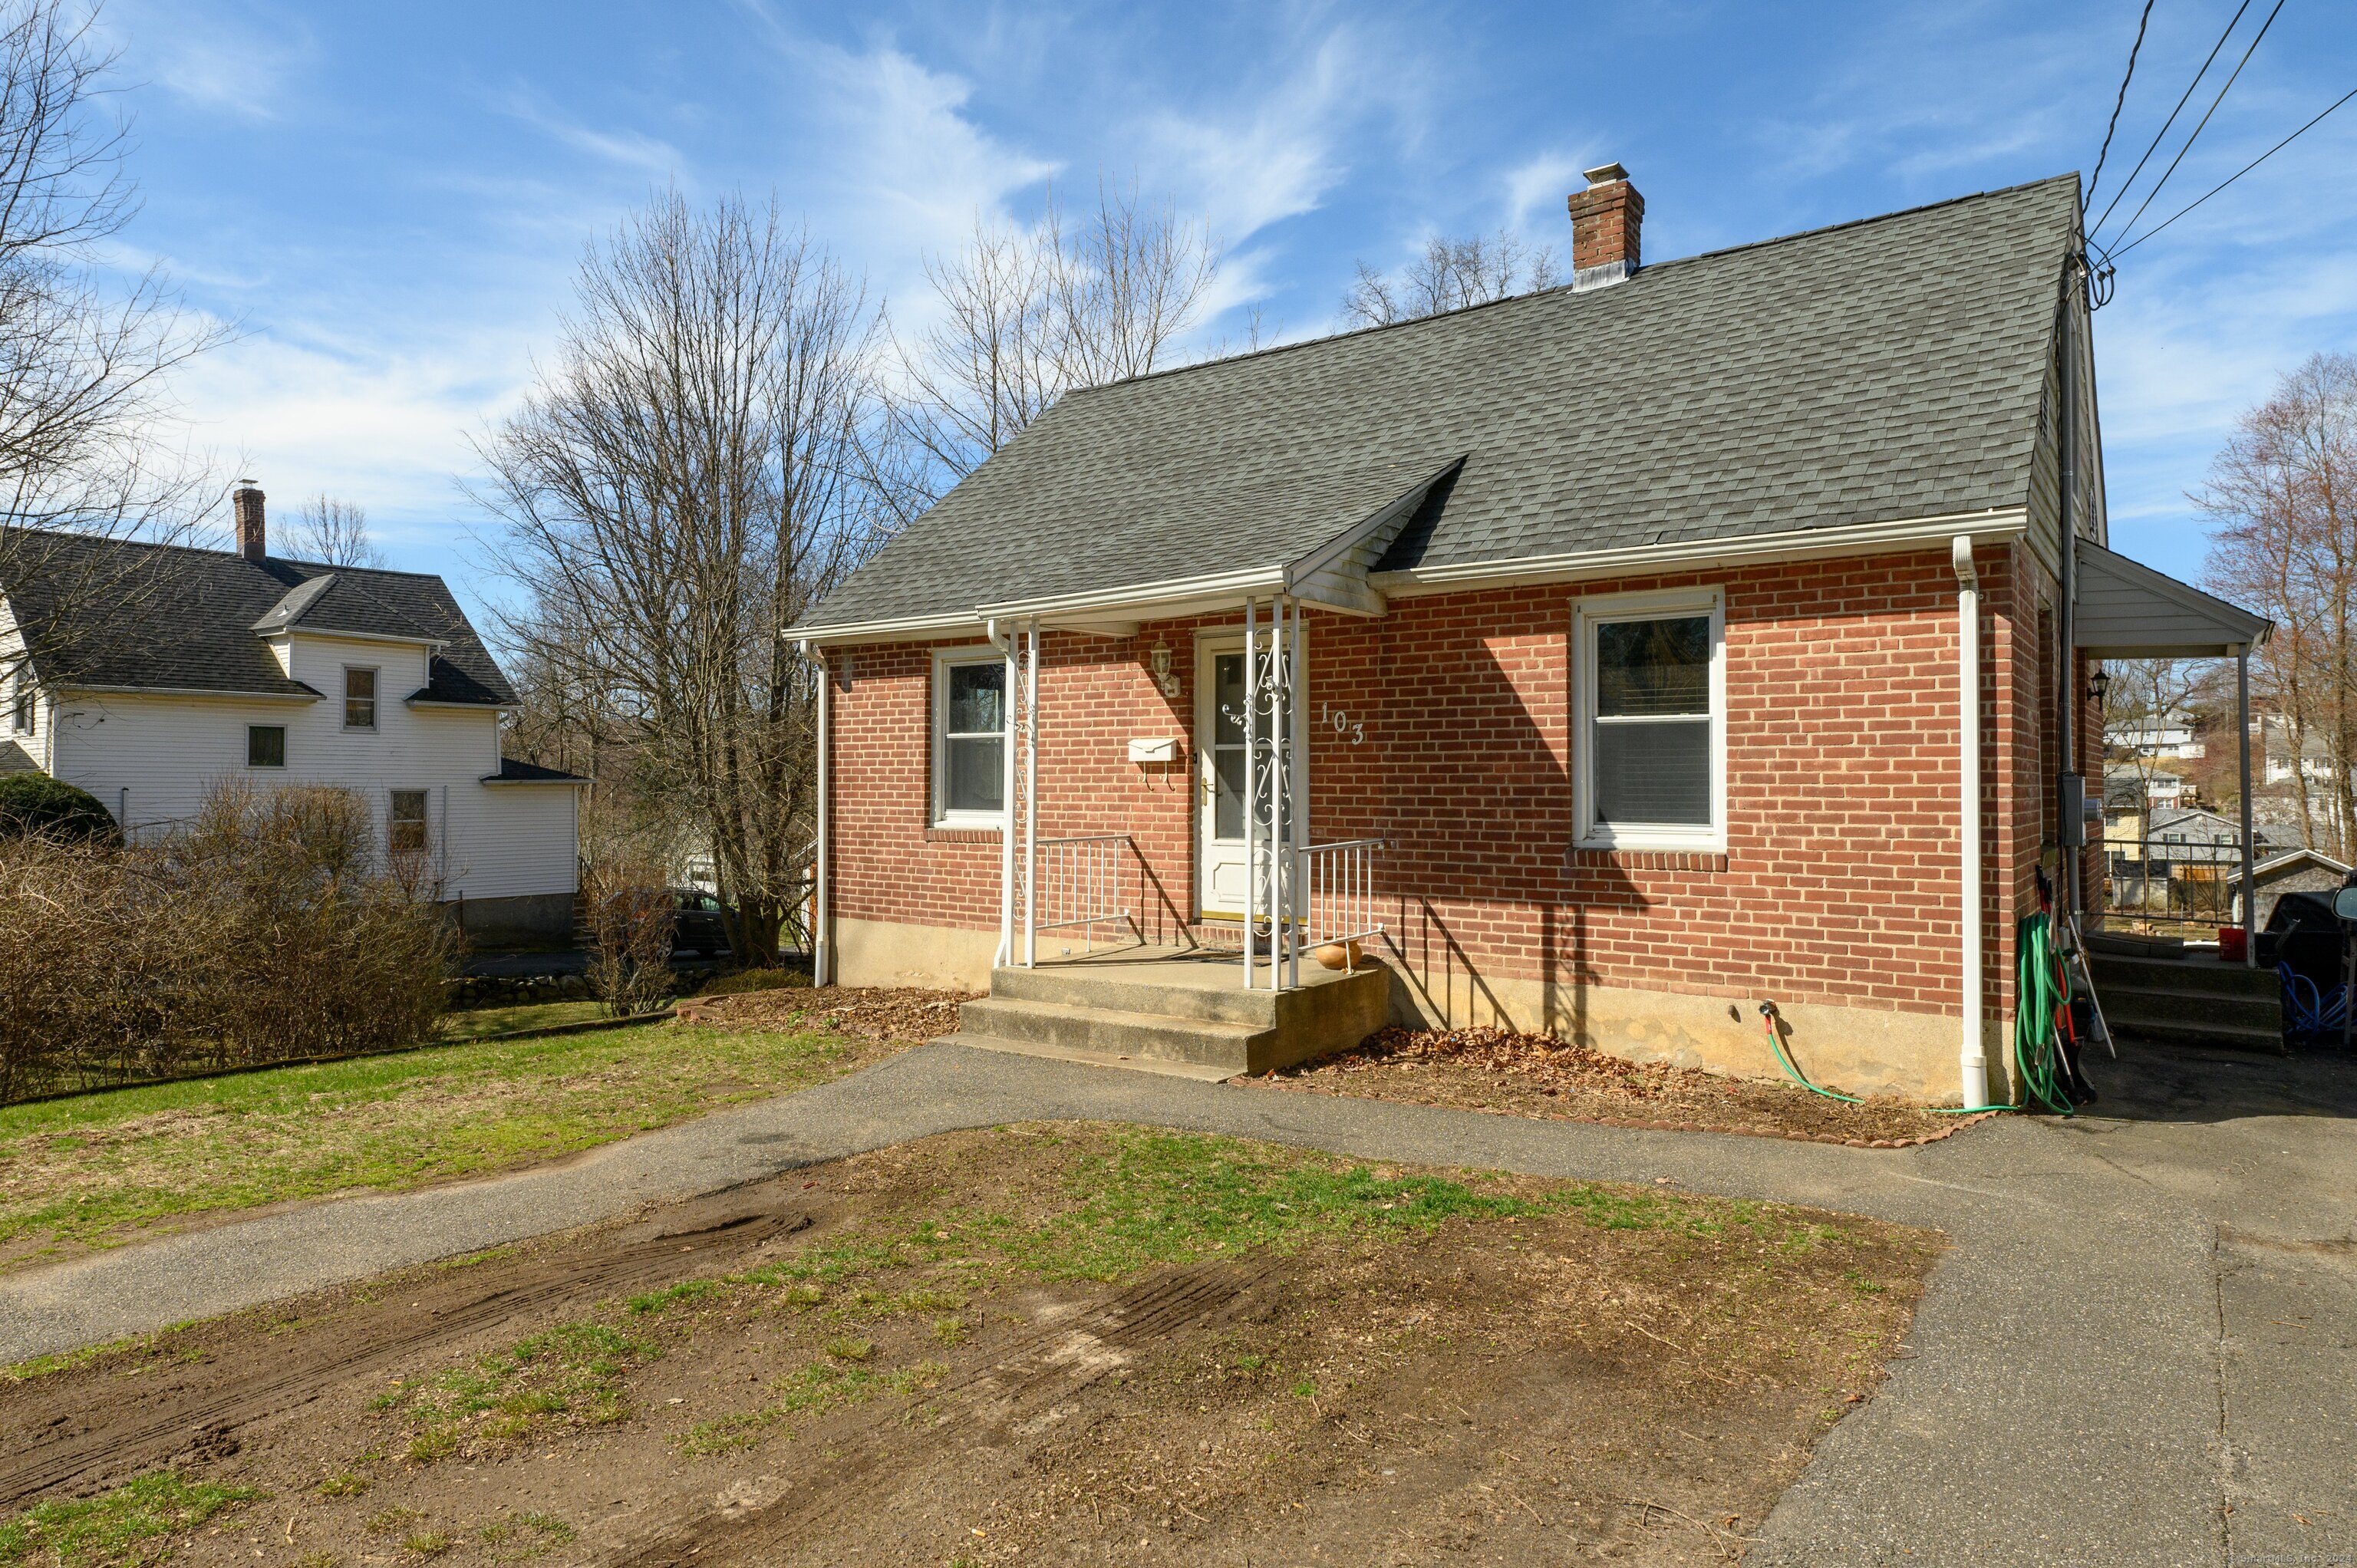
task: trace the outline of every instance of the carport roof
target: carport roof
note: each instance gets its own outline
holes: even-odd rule
[[[2194,658],[2232,656],[2266,641],[2273,628],[2269,620],[2084,539],[2078,542],[2076,600],[2073,614],[2073,643],[2079,650],[2104,658]]]

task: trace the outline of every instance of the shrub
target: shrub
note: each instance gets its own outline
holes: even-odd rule
[[[296,1058],[343,1056],[407,1047],[429,1036],[440,1009],[457,940],[443,913],[417,885],[372,862],[367,805],[353,792],[308,787],[266,792],[238,785],[215,790],[180,833],[130,848],[35,835],[0,842],[0,1102],[44,1092]]]
[[[672,989],[670,961],[675,906],[661,868],[650,862],[597,859],[585,866],[581,889],[591,986],[614,1017],[625,1017],[657,1010],[670,999]]]
[[[0,776],[0,837],[18,838],[32,834],[65,842],[113,842],[118,836],[117,823],[102,804],[87,791],[40,772],[21,772]]]

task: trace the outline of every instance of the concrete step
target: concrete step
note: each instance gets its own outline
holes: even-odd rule
[[[2105,1017],[2115,1033],[2124,1038],[2136,1038],[2188,1046],[2207,1046],[2280,1055],[2285,1051],[2280,1027],[2254,1026],[2246,1024],[2189,1021],[2164,1012],[2144,1013],[2132,1007],[2124,1009],[2106,1004]]]
[[[1227,1074],[1264,1072],[1350,1047],[1389,1022],[1390,971],[1372,962],[1347,973],[1303,964],[1301,986],[1283,993],[1268,990],[1265,967],[1254,989],[1243,986],[1240,962],[1148,951],[993,972],[990,996],[964,1004],[961,1033],[989,1040],[1025,1042],[1105,1058],[1190,1063]]]
[[[2178,959],[2130,957],[2097,951],[2088,954],[2090,972],[2099,993],[2108,998],[2114,991],[2147,991],[2177,994],[2201,992],[2252,997],[2277,997],[2281,982],[2272,969],[2222,962],[2206,954]]]
[[[2096,993],[2108,1019],[2121,1014],[2193,1026],[2218,1025],[2281,1032],[2280,993],[2273,992],[2264,996],[2229,993],[2200,989],[2104,988],[2099,976]]]
[[[999,1039],[1033,1042],[1107,1056],[1129,1056],[1222,1068],[1227,1074],[1263,1070],[1274,1055],[1279,1031],[1272,1026],[995,995],[963,1004],[960,1032]]]
[[[1214,1082],[1235,1076],[1222,1066],[1119,1055],[1067,1047],[1033,1040],[1018,1040],[963,1032],[929,1043],[959,1045],[985,1050]]]

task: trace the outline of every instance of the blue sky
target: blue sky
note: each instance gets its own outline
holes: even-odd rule
[[[2093,166],[2136,17],[2137,3],[1418,5],[798,5],[777,0],[288,5],[256,0],[112,0],[104,24],[122,48],[145,209],[122,239],[124,263],[161,262],[196,308],[242,324],[242,339],[197,365],[181,385],[200,441],[259,478],[280,508],[320,490],[362,505],[396,564],[446,572],[468,593],[469,437],[514,402],[549,346],[582,247],[666,181],[694,197],[772,190],[908,321],[924,316],[923,255],[955,245],[978,213],[1020,219],[1037,210],[1049,183],[1129,177],[1208,220],[1229,251],[1209,344],[1239,336],[1251,310],[1286,338],[1330,330],[1356,261],[1395,265],[1430,232],[1507,228],[1567,252],[1563,200],[1586,166],[1617,157],[1647,198],[1645,254],[1659,260]],[[2115,543],[2170,571],[2199,572],[2203,532],[2185,499],[2239,412],[2309,351],[2357,347],[2357,103],[2128,258],[2097,337]],[[2341,0],[2292,0],[2147,221],[2175,210],[2357,83],[2357,8]],[[2158,0],[2105,183],[2135,161],[2233,10],[2230,0]],[[2212,82],[2272,3],[2259,0]]]

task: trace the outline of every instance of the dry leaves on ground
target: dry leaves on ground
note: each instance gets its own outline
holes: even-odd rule
[[[1945,1133],[1960,1122],[1892,1097],[1868,1097],[1862,1104],[1846,1104],[1785,1083],[1748,1080],[1660,1063],[1634,1063],[1577,1043],[1492,1026],[1449,1031],[1385,1029],[1348,1051],[1253,1081],[1297,1090],[1582,1121],[1630,1120],[1692,1123],[1696,1129],[1894,1142]]]
[[[981,993],[942,990],[828,986],[820,988],[795,987],[683,1001],[677,1009],[681,1022],[723,1028],[772,1030],[823,1028],[841,1035],[914,1044],[957,1032],[960,1004]]]

